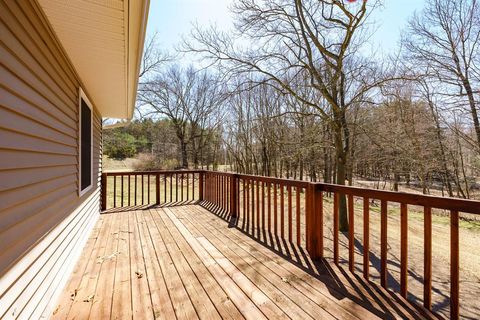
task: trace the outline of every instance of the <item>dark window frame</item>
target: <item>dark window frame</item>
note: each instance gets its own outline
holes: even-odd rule
[[[82,89],[80,87],[79,92],[79,117],[78,123],[79,127],[78,134],[78,163],[79,167],[78,174],[78,183],[79,197],[83,196],[86,193],[92,189],[93,185],[93,108],[91,103]],[[90,167],[89,165],[90,172],[89,176],[90,178],[90,183],[82,188],[83,177],[82,174],[83,174],[82,169],[84,169],[82,163],[82,139],[83,141],[82,132],[82,125],[83,127],[82,118],[82,110],[84,104],[90,109]]]

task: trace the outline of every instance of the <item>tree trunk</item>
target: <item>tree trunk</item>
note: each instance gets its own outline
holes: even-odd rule
[[[187,143],[183,141],[181,141],[181,155],[182,167],[183,169],[187,169],[188,167],[188,160],[187,147]]]
[[[335,130],[336,162],[336,183],[340,185],[345,185],[346,183],[347,157],[347,154],[344,150],[343,142],[343,138],[341,133],[341,129]],[[343,232],[348,231],[348,217],[346,200],[346,196],[341,194],[339,198],[339,230]]]

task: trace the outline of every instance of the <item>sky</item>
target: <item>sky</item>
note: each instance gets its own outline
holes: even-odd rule
[[[157,32],[159,37],[160,44],[168,51],[174,51],[174,49],[183,35],[188,35],[192,28],[192,23],[197,23],[202,26],[207,26],[211,24],[215,24],[220,28],[227,30],[232,27],[232,17],[228,8],[233,0],[152,0],[150,3],[150,10],[147,31],[147,37]],[[413,13],[422,9],[426,0],[384,0],[384,7],[378,10],[373,16],[374,20],[377,24],[377,29],[372,39],[374,47],[379,48],[379,52],[388,53],[392,53],[396,50],[400,37],[401,30],[405,27],[406,23]]]

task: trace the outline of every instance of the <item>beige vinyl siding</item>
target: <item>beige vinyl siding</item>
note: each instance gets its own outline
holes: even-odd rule
[[[66,281],[99,214],[101,161],[101,117],[95,106],[93,112],[93,188],[82,197],[78,197],[78,105],[80,81],[45,19],[42,11],[35,0],[0,0],[0,226],[0,319],[29,318],[37,319],[51,313],[56,297]]]

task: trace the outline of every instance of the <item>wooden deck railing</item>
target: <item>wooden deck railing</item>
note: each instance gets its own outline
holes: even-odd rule
[[[459,213],[480,214],[480,202],[476,201],[386,191],[285,179],[229,173],[197,170],[190,171],[135,172],[123,173],[103,173],[102,178],[102,209],[107,209],[107,194],[113,195],[112,207],[152,204],[160,205],[188,201],[200,201],[226,213],[241,222],[243,229],[253,233],[261,231],[267,232],[299,246],[305,247],[313,259],[324,257],[324,237],[323,230],[325,211],[324,199],[326,195],[333,197],[333,262],[339,265],[339,212],[341,197],[346,197],[349,224],[348,235],[348,263],[350,272],[355,272],[355,199],[361,199],[363,211],[363,276],[368,282],[370,275],[370,200],[380,200],[380,282],[382,287],[387,288],[388,263],[387,258],[387,214],[389,205],[395,203],[400,207],[400,294],[407,299],[408,289],[408,218],[409,206],[423,206],[424,218],[424,245],[423,306],[428,310],[432,310],[432,209],[448,210],[450,217],[450,317],[457,320],[460,314],[459,305]],[[152,189],[156,197],[149,196]]]
[[[202,200],[203,192],[202,187],[203,171],[195,170],[188,171],[162,171],[154,172],[150,171],[140,172],[107,172],[102,174],[101,184],[102,188],[101,205],[103,210],[118,208],[152,205],[160,205],[190,202]]]

